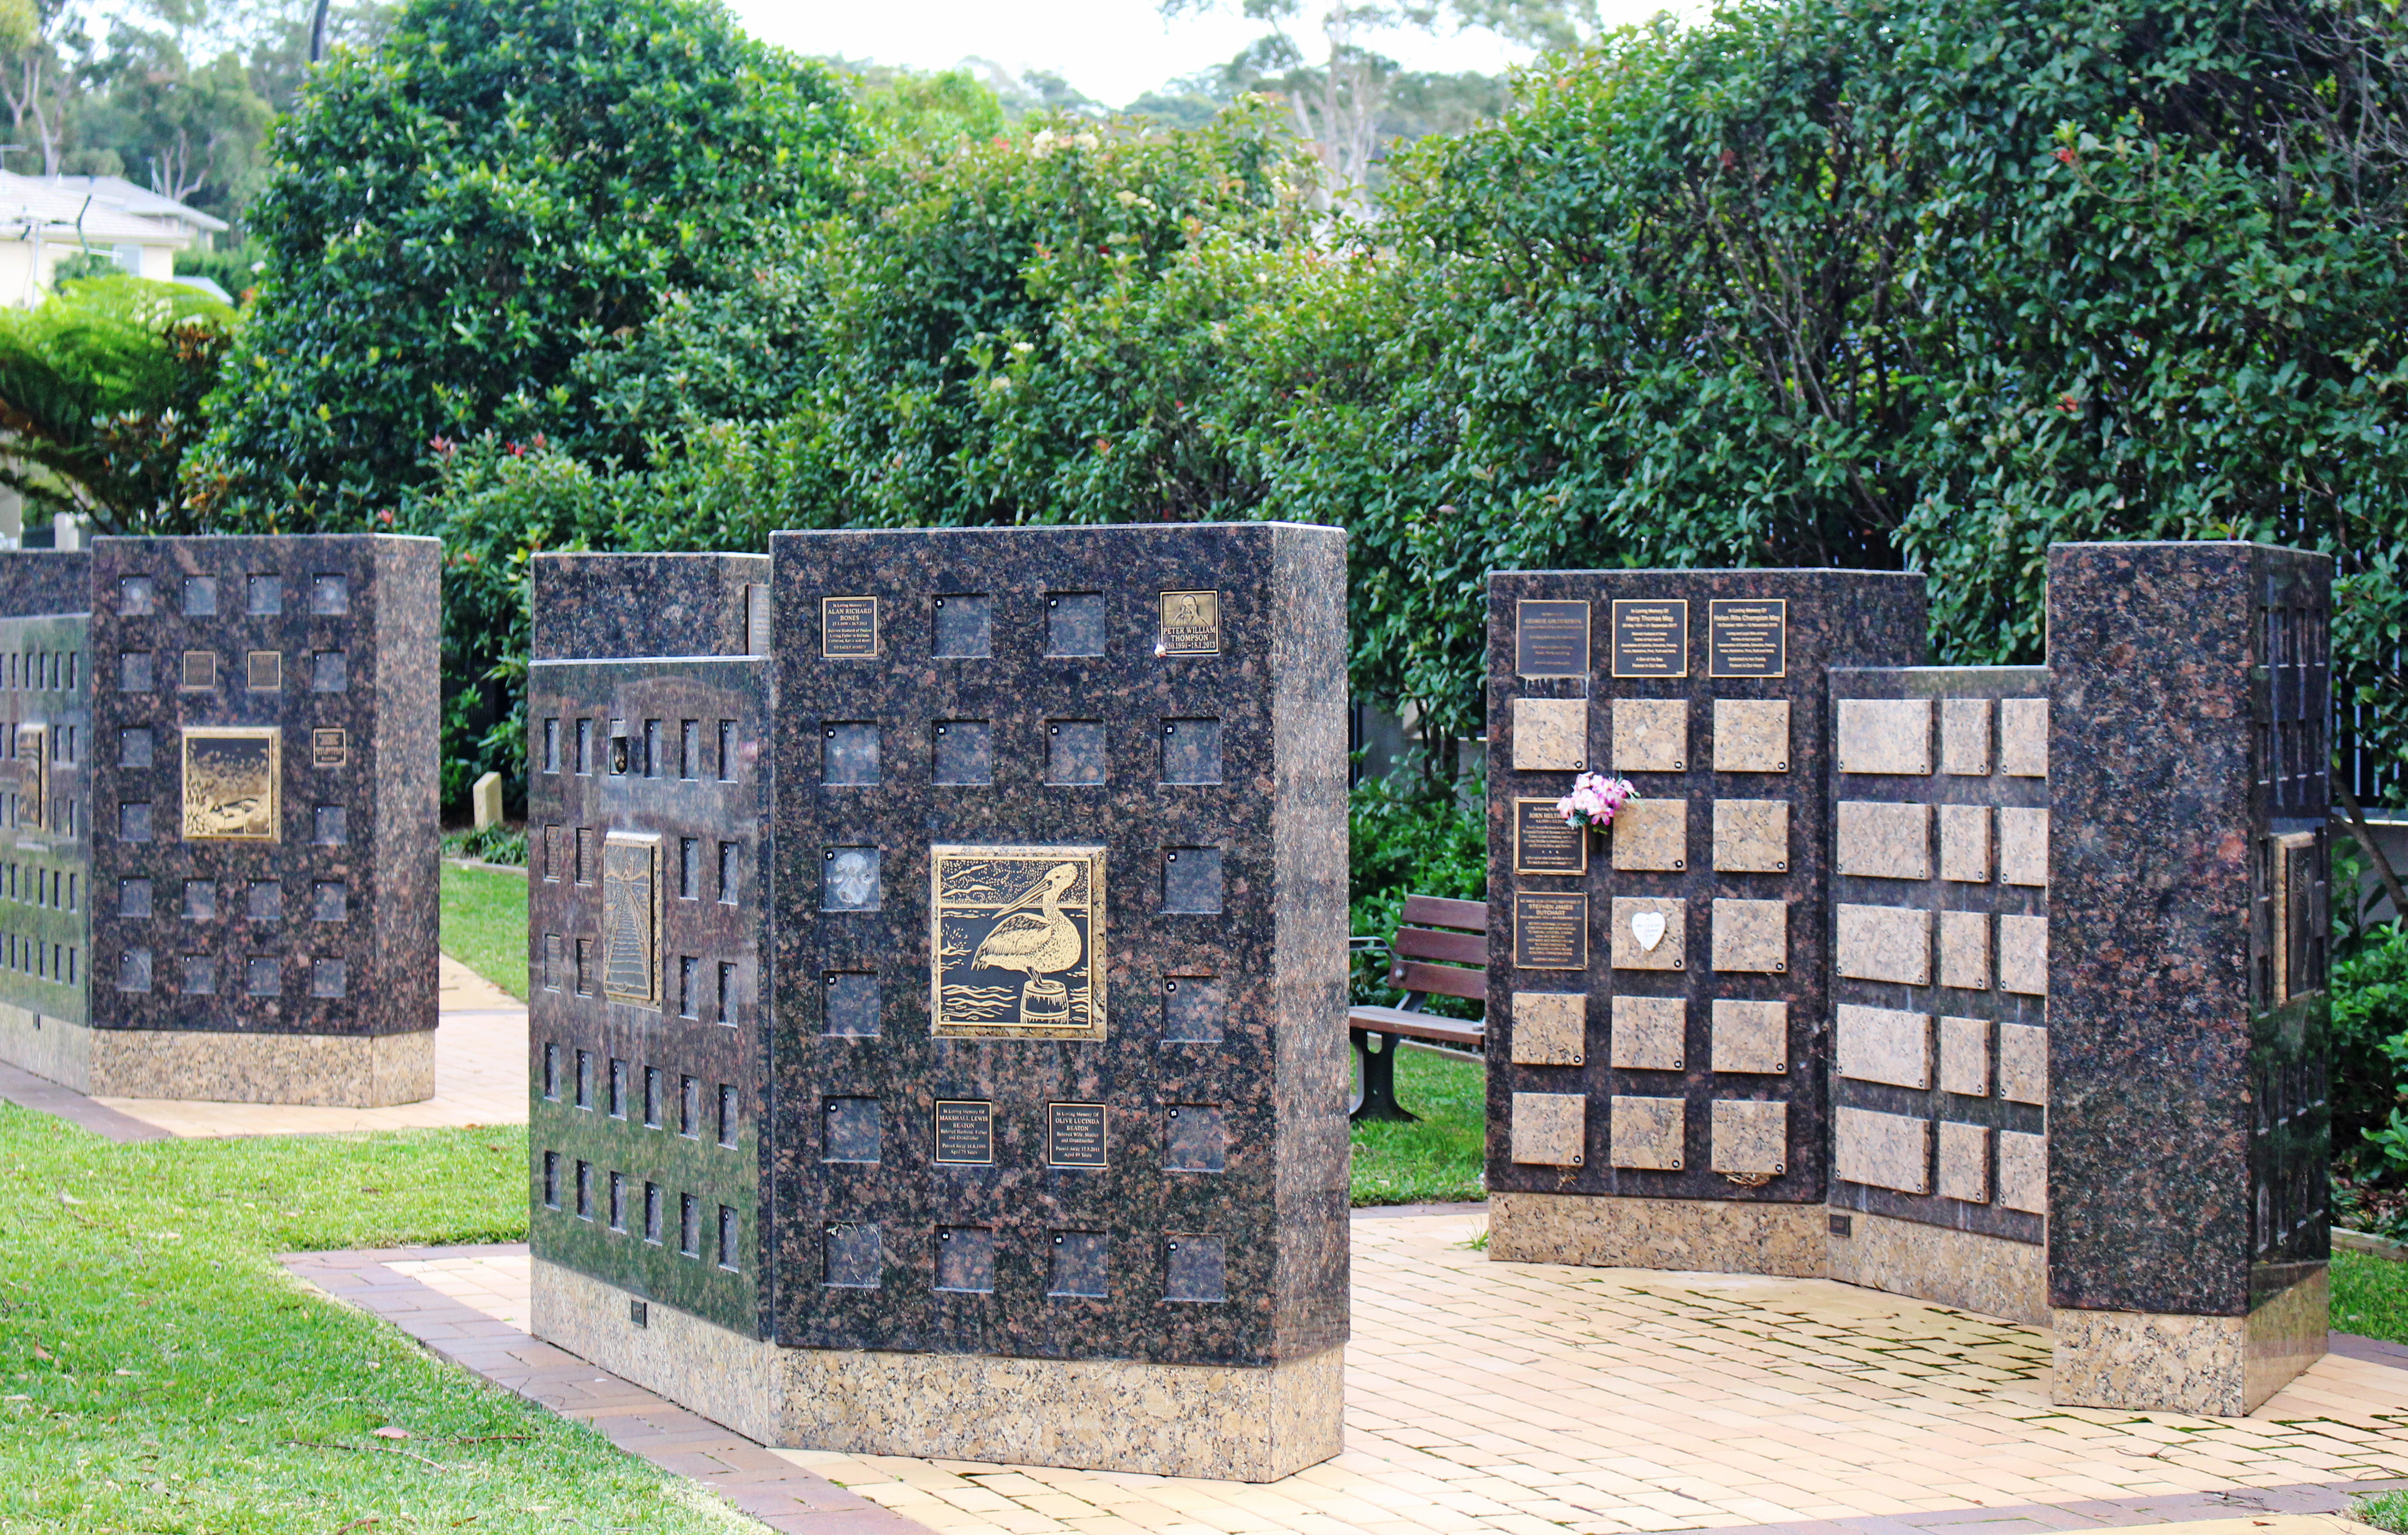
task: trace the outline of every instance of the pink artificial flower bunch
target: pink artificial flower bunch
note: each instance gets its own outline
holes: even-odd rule
[[[1596,773],[1582,773],[1576,778],[1571,794],[1556,802],[1556,810],[1569,826],[1600,829],[1610,825],[1618,809],[1628,800],[1640,796],[1634,784],[1624,779],[1607,779]]]

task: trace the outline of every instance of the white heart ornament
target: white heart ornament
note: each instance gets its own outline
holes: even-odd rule
[[[1641,911],[1633,913],[1630,922],[1631,930],[1643,951],[1652,952],[1661,940],[1667,929],[1667,918],[1661,911]]]

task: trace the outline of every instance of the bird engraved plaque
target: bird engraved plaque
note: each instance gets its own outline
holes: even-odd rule
[[[1105,1038],[1104,878],[1105,850],[1102,846],[990,846],[938,845],[931,848],[933,990],[933,1036],[1099,1039]]]
[[[281,732],[276,728],[186,727],[182,734],[182,834],[185,840],[241,839],[278,840]]]

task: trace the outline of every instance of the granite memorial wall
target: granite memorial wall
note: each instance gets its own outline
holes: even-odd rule
[[[415,1101],[432,1096],[436,1018],[437,547],[432,539],[360,537],[96,538],[90,552],[0,554],[0,647],[5,647],[0,768],[14,839],[0,885],[0,1056],[90,1094],[359,1106]]]
[[[559,827],[566,876],[538,880],[530,939],[564,967],[533,1009],[537,1331],[772,1443],[1268,1481],[1338,1451],[1346,1315],[1344,558],[1335,529],[1254,525],[775,535],[767,604],[756,568],[739,563],[539,566],[531,756],[564,767],[534,777],[530,820]],[[685,593],[693,625],[623,635],[547,628],[548,592]],[[729,782],[706,749],[695,778],[573,773],[579,724],[637,765],[682,750],[687,717],[732,740],[741,763]],[[675,926],[685,841],[733,847],[743,874],[724,921]],[[734,1113],[679,1140],[688,1091]],[[603,884],[580,890],[574,848],[596,848]],[[610,886],[612,849],[618,855],[640,890],[622,900]],[[707,983],[698,1015],[680,989],[689,962]],[[623,1114],[609,1113],[614,1070],[630,1083]]]
[[[1498,1258],[1824,1275],[2054,1327],[2060,1402],[2244,1413],[2321,1353],[2327,1255],[2324,942],[2329,561],[2243,544],[2062,545],[2051,551],[2047,667],[1923,667],[1920,577],[1846,572],[1541,572],[1490,578],[1490,1254]],[[1553,807],[1584,770],[1628,778],[1639,789],[1604,835],[1567,831]]]

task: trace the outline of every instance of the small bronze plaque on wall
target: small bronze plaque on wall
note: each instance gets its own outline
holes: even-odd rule
[[[1515,633],[1517,675],[1526,678],[1585,677],[1589,671],[1590,604],[1582,600],[1523,600],[1518,603]]]
[[[347,731],[342,728],[320,727],[312,730],[312,766],[318,768],[341,767],[347,765]]]
[[[1514,799],[1514,872],[1531,874],[1585,875],[1588,862],[1588,832],[1567,825],[1556,808],[1557,801],[1546,798],[1518,798]]]
[[[1213,655],[1221,652],[1221,620],[1218,590],[1165,592],[1160,594],[1160,633],[1156,653],[1167,655]]]
[[[1584,970],[1587,965],[1587,896],[1516,892],[1513,898],[1513,962],[1518,968]]]
[[[985,1100],[937,1100],[934,1104],[934,1160],[941,1165],[986,1165],[995,1162],[992,1103]]]
[[[15,753],[19,762],[20,801],[15,821],[19,827],[41,828],[46,826],[48,765],[50,753],[48,727],[40,724],[23,724],[16,727]]]
[[[613,831],[607,834],[603,853],[603,991],[609,1000],[647,1007],[659,1006],[659,838]]]
[[[1056,1168],[1102,1169],[1107,1165],[1107,1107],[1097,1103],[1053,1103],[1048,1106],[1046,1165]]]
[[[1757,678],[1777,679],[1785,677],[1785,599],[1715,599],[1710,602],[1710,676],[1713,678]]]
[[[184,840],[279,840],[280,834],[280,731],[274,728],[227,727],[187,727],[182,734],[182,825]]]
[[[1616,678],[1650,678],[1681,679],[1688,676],[1686,653],[1687,602],[1684,599],[1618,599],[1612,602],[1612,676]]]
[[[823,658],[876,658],[880,653],[878,599],[873,596],[830,596],[822,598]]]

